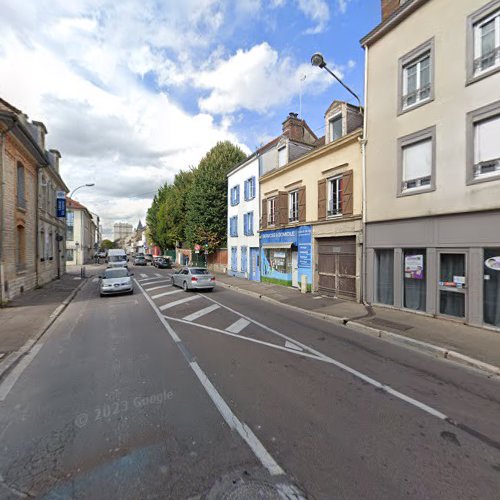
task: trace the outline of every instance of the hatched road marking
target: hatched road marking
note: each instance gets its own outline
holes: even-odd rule
[[[142,273],[139,275],[143,278],[148,278],[148,275],[144,273]]]
[[[244,328],[250,324],[250,321],[247,320],[243,318],[238,319],[238,320],[228,327],[225,330],[232,333],[240,333]]]
[[[198,311],[183,318],[186,321],[193,321],[220,308],[221,307],[216,304],[212,304],[212,305]]]
[[[185,298],[171,303],[160,306],[159,309],[161,311],[174,307],[181,304],[189,302],[195,300],[199,298],[199,295],[193,295],[195,296]]]
[[[147,291],[149,291],[148,292],[163,288],[171,287],[173,286],[170,282],[169,284],[157,286],[150,288],[144,290]]]
[[[184,291],[181,289],[177,289],[179,290],[175,290],[161,293],[155,295],[150,298],[155,299],[170,295],[182,292]]]

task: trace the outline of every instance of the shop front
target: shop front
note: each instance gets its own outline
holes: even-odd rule
[[[473,325],[500,328],[500,236],[491,228],[500,226],[500,212],[495,212],[479,213],[367,224],[367,298],[369,302],[447,318]]]
[[[299,226],[297,227],[276,230],[262,231],[260,235],[261,255],[261,281],[296,287],[300,287],[302,280],[302,275],[306,277],[308,291],[312,285],[312,226]]]

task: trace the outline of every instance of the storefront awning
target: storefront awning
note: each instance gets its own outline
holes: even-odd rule
[[[262,248],[267,249],[289,249],[291,248],[293,244],[291,243],[270,243],[268,244],[264,244],[263,243]]]

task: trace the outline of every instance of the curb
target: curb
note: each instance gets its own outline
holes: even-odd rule
[[[371,327],[354,320],[350,321],[349,319],[308,310],[299,307],[284,303],[253,291],[242,289],[237,286],[218,281],[217,283],[225,288],[232,289],[240,293],[258,298],[265,301],[281,305],[286,308],[301,312],[316,318],[325,320],[356,331],[360,333],[366,334],[413,348],[425,353],[454,362],[455,363],[478,369],[490,375],[500,376],[500,367],[486,363],[458,352],[391,332]]]
[[[11,354],[0,363],[0,380],[2,380],[19,362],[22,356],[28,354],[32,347],[36,344],[65,309],[84,285],[87,281],[88,278],[84,278],[80,284],[72,291],[50,315],[48,319],[35,335],[35,336],[30,339],[19,349]]]

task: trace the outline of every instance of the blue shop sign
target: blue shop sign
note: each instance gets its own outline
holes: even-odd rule
[[[298,228],[298,268],[310,268],[312,264],[312,230],[311,226],[303,226]]]
[[[56,212],[56,216],[59,218],[65,218],[66,216],[66,199],[64,198],[57,198]]]

